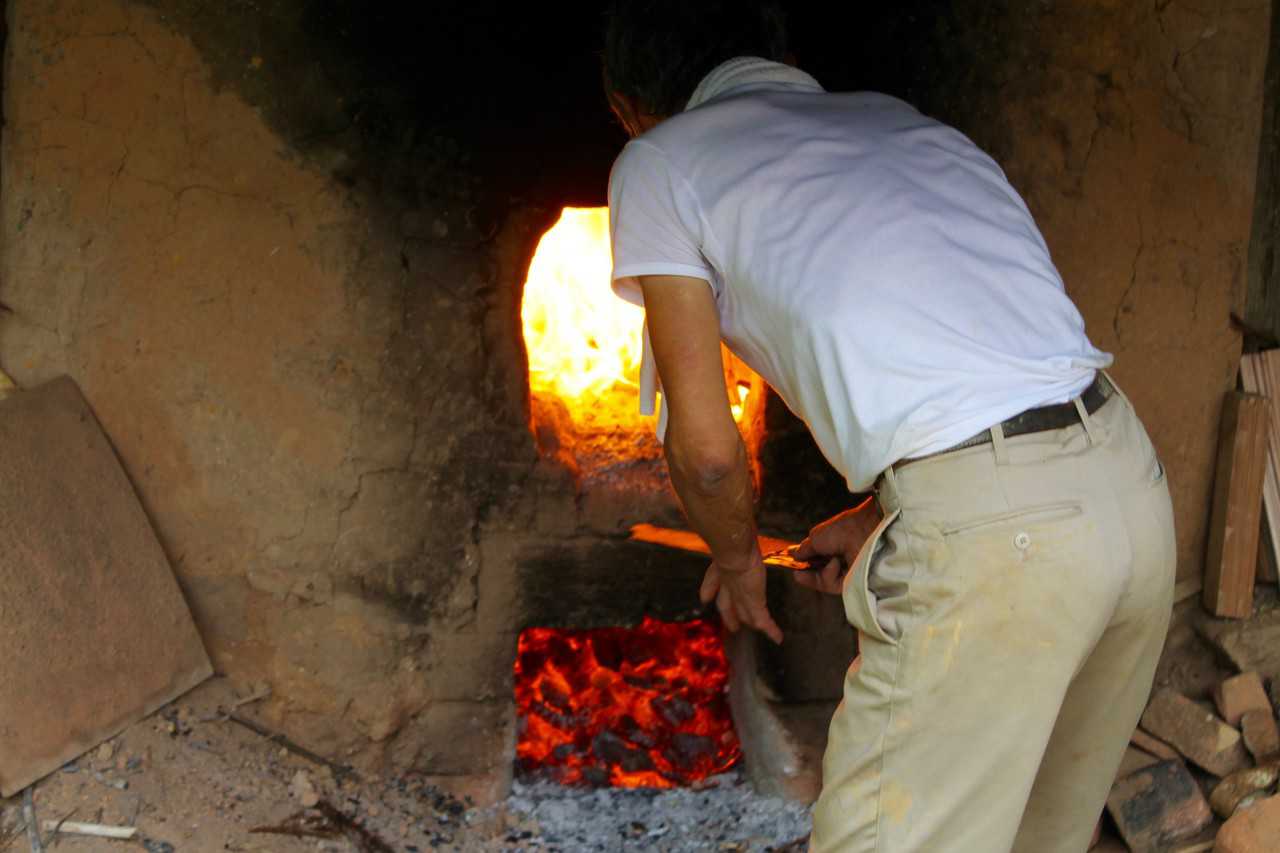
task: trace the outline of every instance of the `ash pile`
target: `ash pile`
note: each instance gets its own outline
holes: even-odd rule
[[[809,807],[757,794],[739,771],[735,771],[709,778],[692,787],[663,789],[568,787],[549,782],[515,782],[512,795],[502,804],[515,824],[503,841],[511,851],[658,851],[665,853],[712,851],[719,853],[758,853],[805,850],[811,822]]]

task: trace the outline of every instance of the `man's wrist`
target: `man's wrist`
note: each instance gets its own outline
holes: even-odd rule
[[[743,574],[762,564],[762,556],[758,547],[754,547],[745,554],[733,555],[727,558],[713,555],[717,566],[723,574]]]

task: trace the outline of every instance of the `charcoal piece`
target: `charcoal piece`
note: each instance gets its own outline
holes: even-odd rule
[[[610,780],[610,775],[607,770],[597,767],[585,767],[582,771],[582,778],[588,784],[595,787],[603,787],[608,785]]]
[[[671,745],[665,753],[669,760],[679,767],[684,768],[694,768],[700,759],[713,757],[715,753],[715,742],[706,736],[686,733],[677,733],[672,739]]]
[[[652,760],[647,752],[631,748],[622,738],[611,732],[601,732],[593,742],[593,750],[597,757],[608,764],[619,766],[624,772],[639,772],[652,769]]]
[[[629,715],[625,715],[619,720],[618,727],[622,737],[629,742],[646,749],[652,749],[657,745],[657,741],[651,733],[642,729],[637,721]]]
[[[651,700],[651,706],[661,718],[674,728],[693,718],[697,711],[689,702],[678,696],[672,697],[662,697]]]
[[[593,741],[592,746],[594,754],[602,761],[608,764],[620,764],[629,750],[625,742],[617,735],[607,731],[599,733]]]
[[[571,702],[570,696],[545,680],[539,686],[540,693],[544,702],[554,707],[565,714],[572,714],[573,710]]]

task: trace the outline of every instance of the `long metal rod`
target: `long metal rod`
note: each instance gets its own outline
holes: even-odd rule
[[[26,826],[31,853],[43,853],[43,847],[40,836],[40,830],[36,818],[33,793],[34,785],[25,789],[23,797],[23,815]]]

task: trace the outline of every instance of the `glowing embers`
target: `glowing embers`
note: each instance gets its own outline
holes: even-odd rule
[[[589,784],[625,787],[670,787],[685,785],[729,769],[740,758],[740,746],[732,726],[726,694],[728,668],[718,629],[708,622],[666,623],[646,618],[639,627],[582,630],[528,629],[521,634],[515,672],[515,698],[520,719],[517,761],[522,772],[545,774],[565,784]]]

